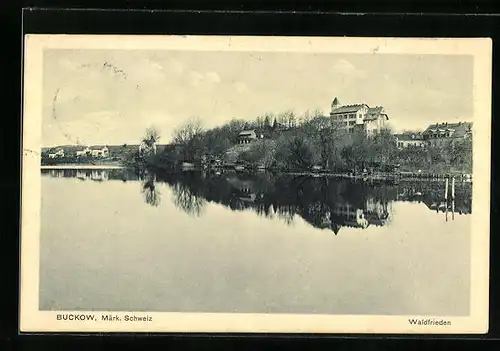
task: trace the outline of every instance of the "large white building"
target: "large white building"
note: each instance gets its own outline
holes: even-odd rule
[[[366,135],[370,136],[384,128],[389,118],[382,106],[370,107],[365,104],[341,105],[337,97],[332,101],[330,116],[343,128],[352,133],[357,129],[364,131]]]

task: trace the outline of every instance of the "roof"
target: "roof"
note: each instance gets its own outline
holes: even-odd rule
[[[101,150],[105,148],[107,149],[107,147],[105,146],[93,146],[89,148],[92,150]]]
[[[451,137],[456,138],[463,138],[466,134],[471,132],[471,129],[473,124],[472,122],[468,122],[448,123],[440,123],[429,125],[422,135],[428,135],[428,134],[440,131],[442,132],[449,131],[453,131]]]
[[[377,107],[368,108],[368,110],[364,119],[364,121],[376,120],[377,119],[381,116],[385,116],[388,120],[387,116],[384,112],[384,111],[383,107],[379,106],[375,106]]]
[[[398,141],[423,141],[423,137],[422,137],[421,133],[404,133],[400,134],[397,134],[395,135]]]
[[[359,111],[360,109],[364,107],[369,107],[365,104],[355,104],[353,105],[347,105],[341,106],[332,110],[331,113],[332,114],[344,113],[355,112]]]
[[[239,134],[239,136],[246,136],[250,135],[255,134],[255,131],[253,130],[243,130],[245,131],[241,131]]]

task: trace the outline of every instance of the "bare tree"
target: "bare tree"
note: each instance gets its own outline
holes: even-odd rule
[[[196,116],[195,118],[192,118],[183,125],[174,131],[173,138],[173,143],[181,145],[185,145],[191,141],[196,136],[202,133],[203,130],[201,122]]]
[[[152,126],[148,128],[147,127],[145,136],[143,139],[144,142],[149,146],[151,146],[155,144],[159,141],[160,137],[160,133],[157,127],[156,126]]]
[[[160,133],[157,127],[155,126],[150,126],[150,127],[146,129],[146,131],[145,135],[141,141],[141,144],[139,148],[140,152],[143,152],[147,150],[153,151],[153,153],[156,153],[156,146],[160,138]]]
[[[196,157],[201,150],[201,136],[203,131],[202,122],[196,117],[192,118],[183,125],[174,131],[173,139],[174,144],[180,145],[183,149],[185,159],[192,159]]]

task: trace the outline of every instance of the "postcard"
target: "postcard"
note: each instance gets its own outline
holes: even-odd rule
[[[30,35],[25,35],[22,131],[22,175],[20,291],[20,332],[158,332],[259,333],[480,334],[488,332],[492,41],[488,38],[410,38],[122,35]]]

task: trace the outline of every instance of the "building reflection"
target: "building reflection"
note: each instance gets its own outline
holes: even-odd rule
[[[129,170],[121,169],[42,169],[41,171],[42,175],[47,175],[52,177],[63,178],[76,178],[83,181],[87,180],[92,181],[123,180],[121,181],[135,180],[139,180],[140,178],[139,174]]]
[[[172,190],[172,201],[179,209],[192,216],[201,216],[207,202],[221,204],[234,211],[252,210],[262,217],[280,219],[290,224],[298,217],[317,228],[330,230],[337,235],[342,227],[366,229],[370,227],[390,225],[393,217],[392,205],[396,202],[406,202],[419,203],[431,210],[444,214],[444,220],[453,220],[455,215],[464,215],[472,213],[472,191],[470,183],[457,183],[453,190],[453,199],[445,199],[446,190],[443,182],[405,182],[398,184],[370,184],[348,180],[340,180],[331,178],[283,175],[274,175],[264,172],[253,174],[227,172],[222,174],[191,172],[157,174],[119,169],[111,170],[43,170],[42,173],[54,177],[72,177],[85,181],[137,181],[141,183],[141,190],[145,202],[152,206],[159,206],[162,197],[156,183],[166,183]]]

